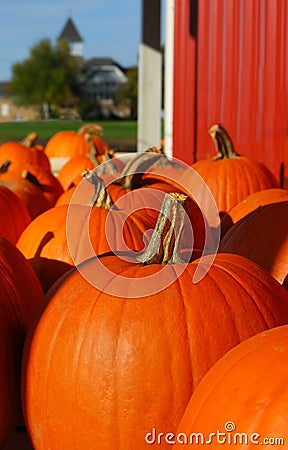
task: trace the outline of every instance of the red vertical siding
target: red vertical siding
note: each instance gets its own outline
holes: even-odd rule
[[[287,101],[288,75],[288,1],[281,0],[198,0],[198,34],[192,45],[191,35],[184,29],[179,17],[188,11],[190,1],[183,0],[175,3],[175,97],[180,91],[178,85],[181,86],[182,96],[188,87],[186,102],[193,96],[192,85],[195,89],[194,94],[198,107],[191,116],[179,115],[179,110],[185,111],[185,107],[174,99],[174,155],[190,163],[196,159],[201,159],[214,154],[214,148],[207,131],[213,123],[220,122],[226,127],[240,153],[254,157],[267,164],[278,178],[281,163],[285,163],[286,177],[288,173]],[[196,149],[187,153],[196,139]],[[179,53],[183,54],[180,67]],[[186,148],[185,154],[181,148]]]
[[[174,48],[174,55],[175,67],[174,75],[173,124],[173,152],[174,156],[181,155],[181,159],[188,162],[192,162],[195,149],[196,130],[194,126],[195,119],[196,85],[195,58],[196,60],[196,41],[195,36],[191,35],[190,20],[192,13],[197,14],[197,11],[193,10],[193,4],[198,2],[186,0],[175,0],[175,22],[177,29],[175,33]]]

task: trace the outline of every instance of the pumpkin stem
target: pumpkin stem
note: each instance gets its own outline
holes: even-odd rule
[[[97,150],[92,138],[91,137],[91,136],[88,132],[84,134],[84,138],[86,141],[88,145],[88,151],[87,155],[90,159],[94,165],[96,167],[100,165],[99,161],[97,159]]]
[[[87,123],[89,124],[85,124],[78,130],[78,134],[95,133],[102,135],[103,135],[104,132],[103,127],[95,123]]]
[[[112,152],[107,152],[102,155],[97,154],[97,149],[91,136],[89,133],[85,133],[84,137],[88,144],[89,150],[87,154],[94,166],[95,167],[97,167],[97,173],[98,175],[102,175],[107,173],[111,174],[112,173],[118,172],[117,166],[114,163],[111,158],[112,158]],[[110,159],[111,163],[102,165],[97,158],[98,156],[98,159],[100,155],[100,157],[104,163]]]
[[[108,191],[102,179],[97,175],[95,170],[86,169],[81,175],[89,182],[93,184],[94,188],[94,193],[92,198],[88,204],[88,206],[93,206],[106,209],[110,209],[112,206],[112,201]]]
[[[150,166],[158,161],[164,156],[156,147],[152,147],[144,151],[137,153],[126,165],[123,170],[119,179],[114,184],[119,184],[126,189],[132,189],[138,184],[139,178],[141,179],[142,175],[148,168]]]
[[[150,241],[143,254],[137,257],[138,261],[144,264],[180,264],[186,262],[180,257],[179,250],[180,239],[183,230],[186,212],[185,211],[186,195],[177,193],[171,193],[165,195],[158,218],[157,222]]]
[[[11,161],[10,160],[6,160],[2,165],[0,168],[0,173],[5,173],[7,172],[9,167],[11,163]]]
[[[30,132],[21,142],[21,144],[28,148],[33,146],[35,143],[38,137],[38,135],[34,132]]]
[[[228,158],[232,158],[239,157],[235,150],[231,139],[226,130],[219,124],[215,124],[209,129],[209,133],[214,141],[216,147],[217,155],[212,159],[216,160]]]
[[[28,180],[30,182],[39,188],[42,188],[42,186],[39,182],[37,178],[33,174],[26,170],[22,170],[21,174],[21,178]]]

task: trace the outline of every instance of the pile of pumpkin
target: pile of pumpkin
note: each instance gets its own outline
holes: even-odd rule
[[[219,124],[209,130],[216,146],[217,156],[188,166],[165,156],[163,149],[153,148],[126,158],[118,158],[99,135],[102,131],[98,125],[88,124],[77,133],[70,131],[54,134],[44,148],[36,143],[37,137],[33,132],[22,142],[8,142],[0,146],[0,236],[1,332],[0,447],[4,446],[18,425],[25,425],[35,450],[59,449],[141,450],[154,444],[163,449],[194,443],[200,438],[209,444],[210,433],[222,432],[222,442],[214,440],[211,449],[230,445],[233,432],[258,434],[259,443],[265,438],[288,438],[288,389],[288,288],[288,193],[265,165],[248,157],[238,155],[228,134]],[[67,161],[56,175],[52,170],[51,161],[56,157],[67,157]],[[232,448],[243,448],[238,440]]]

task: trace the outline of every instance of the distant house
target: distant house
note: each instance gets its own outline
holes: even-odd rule
[[[39,117],[38,111],[33,106],[29,107],[25,106],[17,106],[13,100],[13,98],[9,95],[8,88],[9,82],[0,82],[0,122],[18,121],[22,121],[37,120]]]
[[[127,82],[126,70],[119,64],[110,58],[93,58],[83,62],[80,73],[79,79],[81,96],[82,100],[87,102],[99,112],[103,117],[108,117],[112,115],[123,116],[129,115],[130,111],[124,106],[117,105],[116,92],[119,87]]]
[[[95,113],[107,117],[114,115],[122,116],[130,114],[130,111],[125,107],[117,105],[115,93],[119,86],[123,85],[127,82],[126,71],[122,66],[112,59],[107,57],[96,57],[86,60],[84,60],[80,67],[79,82],[81,101],[90,106],[91,114]],[[58,38],[67,41],[70,49],[71,55],[78,57],[83,57],[83,40],[73,20],[69,16]]]
[[[57,39],[67,40],[71,55],[80,59],[79,85],[80,99],[81,103],[86,105],[86,108],[92,116],[97,115],[107,118],[111,116],[126,117],[130,115],[130,109],[124,105],[118,105],[116,99],[116,92],[119,87],[127,82],[126,69],[112,59],[107,57],[96,57],[87,60],[83,59],[83,40],[72,18],[69,16],[64,26]],[[9,95],[7,89],[9,83],[3,82],[0,85],[0,121],[21,120],[34,120],[39,118],[36,109],[32,107],[18,107],[13,103],[13,99]],[[65,118],[74,118],[79,116],[75,105],[62,105],[60,112],[60,117]]]

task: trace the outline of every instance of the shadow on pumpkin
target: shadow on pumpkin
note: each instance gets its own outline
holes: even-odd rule
[[[54,238],[54,233],[50,231],[43,236],[41,241],[33,258],[30,258],[29,261],[39,280],[45,293],[49,290],[52,285],[63,275],[75,266],[63,261],[41,256],[41,254],[46,245]]]
[[[284,277],[283,286],[288,292],[288,273],[287,272],[285,279]]]
[[[226,253],[234,253],[248,258],[252,260],[263,267],[269,272],[288,290],[287,260],[286,256],[287,252],[287,227],[282,225],[288,221],[288,201],[279,201],[279,202],[262,205],[247,214],[230,227],[220,241],[219,251]]]

